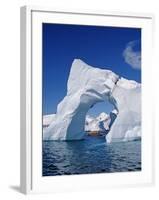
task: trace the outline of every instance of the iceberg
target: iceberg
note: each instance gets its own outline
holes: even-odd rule
[[[115,120],[109,132],[106,136],[106,139],[108,143],[118,141],[126,141],[132,139],[136,139],[136,137],[141,137],[141,84],[134,81],[130,81],[126,79],[122,78],[120,78],[117,83],[112,93],[112,95],[115,99],[117,104],[118,110],[119,111]]]
[[[56,113],[51,119],[51,117],[47,119],[49,122],[47,127],[43,130],[43,140],[79,140],[84,138],[85,134],[85,122],[88,110],[94,105],[99,102],[105,102],[109,101],[114,107],[114,111],[111,112],[105,123],[103,121],[103,126],[106,130],[110,130],[106,136],[106,140],[108,143],[121,140],[125,141],[127,137],[129,139],[135,136],[140,136],[141,118],[141,84],[134,81],[121,78],[116,74],[112,71],[99,68],[93,67],[85,63],[79,59],[75,59],[72,64],[67,84],[67,93],[63,100],[58,104]],[[103,120],[106,115],[101,113],[97,121]],[[89,118],[89,123],[94,119]]]
[[[49,126],[54,119],[56,115],[57,114],[50,114],[48,115],[44,115],[43,118],[43,127],[45,127]]]

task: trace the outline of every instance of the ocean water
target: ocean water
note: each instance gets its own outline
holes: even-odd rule
[[[43,141],[43,176],[67,175],[76,174],[102,173],[120,172],[137,171],[141,171],[141,142],[140,140],[128,142],[119,142],[108,144],[105,142],[105,138],[101,137],[95,137],[87,136],[84,140],[76,141]]]

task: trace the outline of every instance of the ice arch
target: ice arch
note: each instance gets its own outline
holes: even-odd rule
[[[119,138],[122,138],[134,136],[134,132],[140,132],[140,101],[139,99],[140,95],[140,84],[133,81],[129,81],[125,79],[119,79],[118,75],[109,70],[92,67],[88,65],[79,59],[75,59],[73,62],[68,80],[67,87],[67,94],[62,101],[58,104],[57,108],[57,112],[53,120],[50,124],[49,127],[44,130],[43,136],[45,140],[78,140],[83,138],[85,134],[84,130],[85,118],[86,114],[90,107],[98,102],[105,101],[107,100],[114,105],[114,107],[120,112],[112,127],[106,139],[110,142]],[[135,101],[139,101],[139,104],[136,104]]]

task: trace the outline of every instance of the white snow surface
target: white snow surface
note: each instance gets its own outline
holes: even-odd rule
[[[106,137],[106,142],[120,141],[124,141],[128,138],[133,138],[137,136],[140,137],[141,121],[141,84],[134,81],[121,78],[119,80],[119,76],[112,71],[93,67],[90,66],[78,59],[75,59],[72,64],[68,80],[67,87],[67,93],[63,100],[58,104],[56,114],[48,127],[44,129],[43,140],[79,140],[83,138],[85,134],[85,121],[86,115],[89,109],[96,103],[109,100],[108,101],[114,105],[115,111],[114,111],[117,116],[109,132]],[[102,120],[109,116],[102,113],[98,120]],[[92,118],[89,116],[89,123],[91,123]],[[110,128],[107,126],[108,122],[105,124],[105,128]]]
[[[47,114],[49,115],[44,115],[43,118],[43,126],[49,126],[54,119],[56,114]]]
[[[139,88],[141,87],[141,84],[136,82],[137,81],[132,80],[128,80],[122,77],[118,80],[117,85],[117,86],[127,89],[132,89],[140,87]]]

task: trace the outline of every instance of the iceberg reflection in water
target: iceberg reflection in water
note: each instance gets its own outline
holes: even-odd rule
[[[120,172],[137,171],[141,171],[141,140],[132,141],[126,142],[119,142],[115,143],[107,144],[104,137],[96,137],[86,136],[85,140],[73,141],[43,141],[43,176],[67,175],[72,174],[78,174],[101,173]]]

